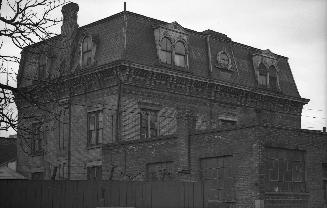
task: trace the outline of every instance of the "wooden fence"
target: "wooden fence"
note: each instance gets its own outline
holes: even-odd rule
[[[208,207],[208,201],[205,192],[204,184],[200,182],[138,182],[104,181],[41,181],[19,180],[0,180],[0,208],[17,208],[21,207],[28,208],[84,208],[107,207],[126,207],[149,208],[204,208]]]

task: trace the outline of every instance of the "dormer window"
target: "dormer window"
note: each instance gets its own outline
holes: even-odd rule
[[[259,86],[267,86],[267,70],[265,66],[263,66],[265,65],[261,63],[259,66],[258,70],[259,68],[259,72],[258,81]]]
[[[186,65],[186,52],[185,47],[183,43],[179,41],[179,42],[176,43],[175,48],[175,57],[174,61],[176,66],[183,67],[187,66]]]
[[[278,91],[280,90],[279,81],[279,76],[278,61],[278,57],[273,53],[269,50],[268,49],[263,51],[262,51],[253,55],[252,59],[258,87],[262,89],[269,89],[272,91]]]
[[[90,66],[92,61],[92,42],[91,37],[85,37],[82,43],[82,66]]]
[[[161,62],[168,64],[171,64],[172,62],[172,46],[171,41],[167,38],[163,38],[161,42]]]
[[[278,89],[277,76],[277,72],[275,67],[274,66],[270,66],[269,69],[269,87],[274,90]]]
[[[173,69],[177,69],[188,68],[188,35],[184,28],[176,22],[167,24],[161,25],[156,25],[154,30],[155,40],[157,50],[158,60],[163,64]]]

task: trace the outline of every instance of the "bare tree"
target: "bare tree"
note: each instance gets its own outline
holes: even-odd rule
[[[25,47],[46,39],[48,39],[56,35],[53,31],[53,28],[59,24],[62,20],[54,16],[54,12],[64,4],[66,0],[4,0],[6,1],[0,0],[0,35],[1,39],[0,44],[0,124],[0,131],[6,131],[10,129],[17,131],[17,125],[18,119],[16,106],[13,99],[18,96],[36,106],[41,107],[32,96],[34,95],[29,95],[28,92],[23,92],[17,88],[17,82],[16,78],[20,60],[20,56],[15,54],[9,54],[7,48],[15,48],[21,50]]]

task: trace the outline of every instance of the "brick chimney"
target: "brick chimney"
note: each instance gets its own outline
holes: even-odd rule
[[[77,14],[79,10],[79,8],[78,4],[74,3],[71,2],[63,6],[61,12],[62,10],[63,18],[63,24],[61,28],[61,34],[70,38],[75,30],[78,28],[77,19]]]

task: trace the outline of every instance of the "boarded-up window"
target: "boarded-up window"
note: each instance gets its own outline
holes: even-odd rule
[[[215,200],[223,201],[224,202],[229,201],[233,201],[234,197],[234,183],[232,171],[232,156],[222,156],[220,157],[216,157],[204,158],[200,159],[201,173],[201,179],[205,181],[206,186],[208,193],[210,199]]]
[[[305,192],[305,174],[304,153],[303,151],[278,148],[266,148],[265,167],[266,175],[265,173],[266,183],[266,191],[273,192]]]
[[[153,181],[165,181],[170,180],[172,179],[173,169],[173,163],[172,161],[169,161],[165,162],[151,163],[147,164],[147,179]]]
[[[102,166],[94,166],[90,167],[87,167],[87,180],[101,180],[102,178]]]

